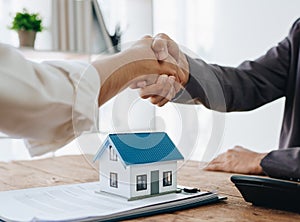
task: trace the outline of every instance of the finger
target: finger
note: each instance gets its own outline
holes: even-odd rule
[[[146,35],[141,38],[143,39],[151,39],[153,37],[149,35]]]
[[[232,149],[238,151],[247,151],[249,150],[241,146],[236,146]]]
[[[157,105],[162,99],[162,97],[156,95],[152,95],[150,98],[150,102],[155,105]]]
[[[174,85],[175,81],[175,77],[173,76],[169,76],[167,82],[166,82],[163,90],[160,95],[156,96],[152,96],[151,98],[151,102],[154,104],[155,104],[160,107],[164,106],[167,103],[174,98],[176,94],[175,91]]]
[[[160,100],[157,104],[157,106],[162,107],[163,106],[170,101],[173,97],[171,99],[168,97],[172,97],[168,95],[167,96],[166,98],[162,98],[161,101]],[[170,93],[174,94],[173,93],[174,89],[173,90],[173,86],[170,91]]]
[[[163,106],[171,100],[169,97],[171,97],[168,95],[174,91],[172,86],[169,93],[166,97],[160,96],[159,100],[160,98],[160,100],[161,101],[157,102],[157,106],[162,107]]]
[[[204,170],[211,171],[224,171],[225,168],[224,167],[222,163],[215,163],[213,164],[208,164],[204,169]]]
[[[157,102],[157,106],[160,107],[164,106],[165,104],[169,102],[170,101],[166,99],[162,99],[158,104]]]
[[[163,46],[166,52],[167,51],[178,63],[179,59],[179,53],[180,51],[178,46],[176,42],[172,40],[169,36],[163,33],[158,33],[154,38],[153,44],[154,43],[155,43],[157,39],[158,43],[161,42],[158,40],[164,40]]]
[[[170,63],[170,60],[168,60],[170,56],[175,59],[177,67],[180,71],[178,76],[179,81],[181,84],[186,83],[188,75],[188,71],[187,62],[184,54],[180,51],[179,47],[176,42],[172,40],[169,36],[163,33],[160,33],[155,36],[153,41],[152,46],[153,51],[161,52],[158,55],[156,52],[156,57],[159,58],[164,61],[169,61]],[[167,54],[168,52],[169,56],[168,58]]]
[[[220,154],[211,161],[209,162],[213,164],[216,163],[224,162],[225,158],[226,160],[227,153],[225,152],[226,153],[222,153]]]
[[[147,98],[149,97],[158,95],[161,91],[163,86],[162,86],[161,82],[163,81],[164,75],[160,75],[162,76],[159,76],[157,81],[156,83],[143,88],[140,91],[140,96],[143,98]]]
[[[140,96],[143,98],[148,98],[149,96],[154,97],[150,99],[152,103],[156,104],[161,100],[159,96],[162,96],[164,93],[166,97],[168,91],[170,89],[165,89],[166,87],[166,83],[168,79],[168,76],[166,75],[160,75],[157,81],[157,83],[147,86],[140,90]]]
[[[169,76],[168,81],[169,85],[171,86],[171,90],[169,92],[166,98],[170,101],[171,100],[175,97],[176,93],[175,90],[175,86],[173,85],[177,84],[175,82],[175,77],[173,76]]]
[[[158,60],[163,60],[167,59],[169,55],[168,50],[167,40],[159,38],[154,38],[152,45],[152,49],[154,52]]]
[[[151,103],[152,103],[160,107],[164,105],[168,102],[170,101],[163,96],[151,96]]]
[[[176,94],[181,90],[185,88],[181,85],[181,84],[176,81],[175,80],[174,86],[175,92]]]
[[[130,88],[133,89],[144,88],[147,84],[147,82],[145,81],[137,81],[139,82],[135,82],[129,85]]]
[[[134,79],[133,79],[129,85],[130,88],[134,89],[143,88],[149,85],[151,85],[157,82],[159,75],[157,74],[146,74],[148,75],[143,75],[138,77]]]
[[[186,75],[183,70],[179,67],[177,67],[177,76],[175,77],[178,77],[177,81],[182,84],[184,81],[186,77]]]
[[[155,104],[159,105],[157,106],[162,106],[168,102],[168,101],[172,99],[171,97],[173,93],[174,89],[173,90],[174,78],[176,77],[168,77],[162,84],[162,90],[158,96],[156,98],[156,102]]]
[[[136,84],[138,88],[143,88],[147,86],[147,81],[140,81],[142,82],[137,82],[137,84]]]
[[[171,47],[163,46],[163,45],[167,44],[166,41],[160,39],[156,39],[153,43],[154,45],[151,47],[156,47],[156,49],[154,48],[152,49],[157,59],[161,61],[161,68],[165,70],[164,74],[165,73],[176,76],[176,81],[180,82],[181,83],[185,82],[187,74],[184,71],[180,65],[177,59],[178,55],[174,52],[170,55],[168,50],[176,51],[180,50],[173,50],[174,47],[169,48]],[[170,72],[169,68],[173,68],[172,73]],[[160,44],[155,44],[157,43],[159,43]]]
[[[179,62],[179,55],[180,51],[178,46],[176,42],[172,40],[169,40],[167,46],[168,44],[168,50],[170,55],[178,62]]]

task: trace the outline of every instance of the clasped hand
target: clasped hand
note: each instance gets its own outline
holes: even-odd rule
[[[100,106],[112,98],[124,89],[129,86],[132,88],[139,88],[142,98],[151,98],[151,102],[160,106],[164,105],[167,101],[171,100],[180,89],[187,81],[188,77],[188,68],[187,61],[184,54],[179,49],[176,43],[170,39],[167,35],[161,34],[154,37],[147,36],[136,42],[129,48],[119,53],[109,56],[97,58],[92,62],[92,66],[97,70],[101,80],[100,94],[98,100],[99,107]]]
[[[187,83],[189,75],[189,68],[187,60],[185,55],[180,50],[178,46],[170,37],[165,34],[158,34],[153,38],[152,47],[157,60],[162,64],[165,63],[173,63],[177,68],[175,75],[170,75],[166,74],[158,75],[154,76],[154,78],[149,78],[149,76],[142,76],[137,79],[132,83],[130,87],[134,89],[140,88],[140,96],[145,99],[150,97],[150,101],[154,104],[161,106],[165,105],[168,101],[172,100],[179,91]]]

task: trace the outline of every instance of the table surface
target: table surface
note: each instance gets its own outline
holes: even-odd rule
[[[163,221],[218,221],[257,221],[261,222],[266,221],[278,221],[283,222],[300,221],[300,214],[295,213],[269,209],[254,206],[244,201],[241,195],[230,180],[232,174],[219,172],[202,171],[203,164],[195,161],[189,161],[180,163],[178,175],[178,184],[186,186],[198,187],[202,190],[212,191],[217,191],[220,195],[224,195],[229,198],[225,201],[218,203],[180,211],[131,220],[130,221]],[[26,161],[0,162],[0,191],[10,190],[34,187],[50,186],[75,183],[98,181],[98,164],[91,164],[91,156],[76,155],[78,156],[66,156],[43,159],[38,160]]]

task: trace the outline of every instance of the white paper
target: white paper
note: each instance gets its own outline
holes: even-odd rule
[[[144,207],[161,203],[170,202],[175,200],[186,199],[192,195],[178,194],[169,194],[133,201],[129,201],[125,198],[110,194],[99,192],[99,182],[93,182],[91,183],[75,184],[51,187],[37,188],[0,192],[0,218],[6,221],[82,221],[83,219],[100,218],[107,216],[116,214],[121,215],[131,210],[140,209]],[[197,194],[192,194],[200,196],[201,192]]]

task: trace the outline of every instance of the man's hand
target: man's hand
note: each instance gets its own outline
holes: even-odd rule
[[[171,76],[178,76],[178,67],[174,58],[170,56],[163,62],[158,61],[152,48],[153,39],[149,36],[147,36],[137,42],[129,48],[119,53],[105,57],[101,57],[93,61],[92,64],[98,72],[101,79],[101,87],[98,102],[100,106],[121,91],[130,85],[137,85],[144,84],[148,85],[157,82],[159,75],[164,74]]]
[[[187,82],[189,78],[189,66],[185,55],[180,50],[178,46],[170,37],[165,34],[158,34],[153,38],[152,48],[155,54],[158,61],[162,64],[171,60],[174,59],[178,68],[175,77],[168,76],[162,75],[158,77],[157,81],[151,83],[150,81],[144,81],[140,79],[141,81],[135,83],[131,88],[140,88],[140,94],[143,99],[150,98],[151,102],[156,105],[161,106],[165,105],[168,101],[172,100],[175,96],[180,90]]]
[[[180,85],[179,83],[175,81],[175,77],[174,76],[160,75],[155,83],[146,87],[142,88],[140,91],[140,96],[145,99],[150,97],[151,101],[151,103],[155,104],[161,107],[162,106],[175,97],[176,94],[179,90]]]
[[[189,65],[185,55],[179,48],[176,42],[172,40],[169,36],[163,33],[160,33],[155,36],[153,40],[152,48],[155,54],[157,59],[162,62],[167,61],[169,61],[168,60],[170,56],[175,59],[177,65],[180,70],[178,70],[177,75],[177,79],[176,79],[180,84],[184,86],[187,82],[189,77]]]
[[[205,170],[216,171],[221,171],[234,173],[251,174],[257,174],[255,175],[263,174],[263,171],[260,165],[261,160],[266,156],[266,153],[258,153],[244,148],[240,146],[235,146],[235,147],[222,154],[221,154],[211,161],[205,169]]]

